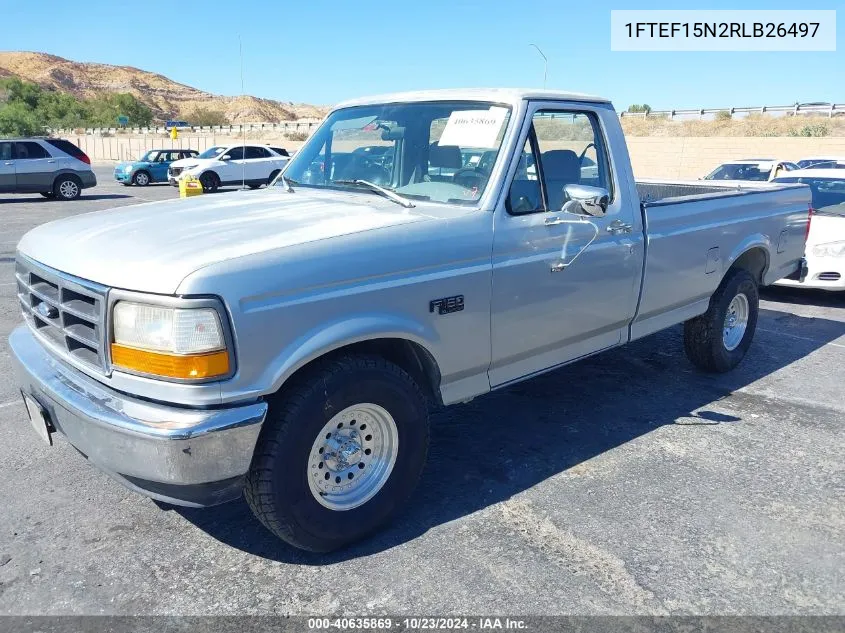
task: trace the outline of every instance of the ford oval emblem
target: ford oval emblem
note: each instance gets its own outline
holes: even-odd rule
[[[55,319],[60,314],[57,308],[45,302],[42,302],[37,305],[35,309],[37,313],[41,316],[45,318],[51,319]]]

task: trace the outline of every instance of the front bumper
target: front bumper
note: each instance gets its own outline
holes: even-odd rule
[[[131,182],[134,172],[126,172],[122,170],[114,170],[114,176],[115,180],[122,183],[127,183]]]
[[[44,409],[53,427],[93,464],[128,487],[150,497],[179,505],[196,506],[214,505],[238,498],[268,406],[265,402],[257,402],[229,408],[199,409],[177,407],[140,400],[110,389],[62,363],[43,348],[25,324],[12,331],[9,340],[13,362],[22,391],[32,396]]]

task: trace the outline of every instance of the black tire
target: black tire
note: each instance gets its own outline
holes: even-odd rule
[[[250,188],[248,189],[254,190],[260,188],[262,185],[259,183],[251,183],[247,185]]]
[[[378,356],[362,355],[346,355],[320,362],[296,379],[271,404],[246,480],[245,497],[254,514],[267,529],[296,548],[318,552],[331,551],[367,536],[385,523],[407,501],[417,484],[425,463],[429,439],[429,424],[425,398],[420,388],[406,371]],[[343,510],[330,509],[319,503],[309,487],[308,468],[309,454],[322,429],[338,413],[351,406],[363,403],[372,403],[384,408],[392,417],[396,425],[398,450],[393,468],[383,485],[373,497],[354,508]]]
[[[151,175],[147,172],[143,170],[138,170],[133,176],[132,180],[132,184],[139,186],[145,186],[149,185],[152,180]]]
[[[211,193],[217,191],[221,185],[220,180],[216,173],[212,172],[204,172],[199,179],[205,193]]]
[[[729,271],[711,298],[708,310],[702,315],[686,321],[684,325],[684,347],[686,355],[693,364],[705,371],[717,373],[724,373],[734,368],[744,357],[752,342],[758,317],[759,303],[758,285],[754,277],[746,270],[737,269]],[[723,334],[728,309],[733,299],[741,294],[746,296],[748,307],[747,324],[743,337],[733,350],[726,347]]]
[[[268,179],[267,183],[268,187],[278,175],[280,172],[280,170],[274,170],[270,175]]]
[[[82,188],[80,179],[75,176],[71,175],[60,175],[54,183],[53,194],[55,198],[63,200],[73,200],[80,197]]]
[[[40,192],[40,195],[48,199],[54,199],[55,197],[55,193],[54,191],[51,191],[47,192]]]

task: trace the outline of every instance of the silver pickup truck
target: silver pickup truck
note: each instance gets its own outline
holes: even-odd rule
[[[298,548],[325,552],[360,538],[382,525],[410,497],[426,461],[431,407],[459,403],[683,322],[685,352],[704,371],[725,372],[739,363],[751,345],[758,314],[758,287],[788,276],[801,277],[811,192],[802,185],[635,182],[623,134],[611,103],[601,98],[553,91],[461,90],[401,94],[347,102],[335,108],[268,189],[151,203],[71,217],[35,228],[18,243],[16,278],[24,323],[11,333],[10,344],[31,423],[48,444],[58,432],[95,465],[135,491],[172,504],[207,506],[244,496],[267,529]]]

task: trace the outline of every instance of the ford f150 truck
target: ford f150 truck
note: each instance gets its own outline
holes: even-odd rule
[[[705,371],[724,372],[738,364],[751,345],[758,314],[758,287],[801,272],[811,191],[802,185],[635,182],[618,117],[605,99],[561,92],[492,89],[409,93],[347,102],[335,108],[267,190],[166,201],[70,217],[33,229],[17,245],[16,280],[24,323],[11,333],[10,345],[31,423],[47,443],[60,433],[92,463],[135,491],[174,504],[206,507],[244,495],[255,514],[270,531],[299,548],[325,552],[360,538],[383,524],[412,493],[426,461],[430,408],[464,401],[683,322],[685,350],[691,362]],[[465,163],[466,147],[483,158]],[[355,152],[380,145],[384,152]]]

